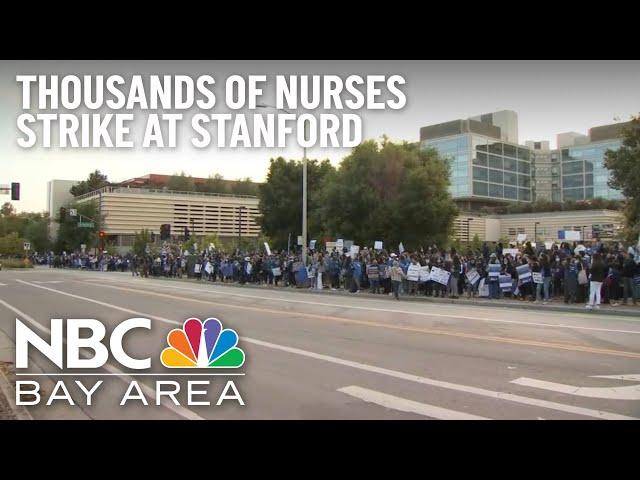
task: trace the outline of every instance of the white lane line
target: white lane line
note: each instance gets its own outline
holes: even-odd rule
[[[242,341],[269,348],[320,360],[361,370],[419,383],[466,393],[470,393],[499,400],[504,400],[527,405],[539,407],[601,419],[614,420],[631,420],[636,418],[609,412],[562,404],[554,402],[470,386],[437,380],[348,360],[264,341],[243,336]],[[140,312],[104,302],[27,282],[22,283],[38,288],[105,306],[121,311],[175,325],[181,325],[183,323],[147,313]]]
[[[0,286],[7,286],[7,284],[1,283],[0,282]]]
[[[357,386],[349,386],[338,389],[337,391],[365,401],[366,402],[376,404],[386,408],[409,413],[413,413],[436,419],[447,420],[489,420],[488,418],[439,407],[432,405],[414,401],[365,388]]]
[[[582,387],[545,381],[526,377],[522,377],[511,381],[511,383],[529,387],[543,389],[570,395],[593,398],[616,400],[632,400],[636,401],[640,400],[640,385],[636,385],[615,387]]]
[[[595,331],[613,333],[617,333],[640,334],[640,330],[631,330],[609,329],[601,327],[591,327],[572,325],[499,319],[495,318],[471,316],[467,316],[456,314],[447,314],[383,308],[368,307],[345,304],[339,304],[290,299],[279,297],[271,297],[234,293],[212,289],[182,287],[170,285],[162,285],[154,282],[153,287],[158,287],[173,290],[178,290],[191,291],[199,293],[213,293],[222,296],[231,296],[270,301],[322,306],[392,313],[422,316],[429,317],[437,317],[510,324],[525,325],[540,327]],[[112,282],[125,283],[144,288],[139,282],[127,280],[108,280]],[[96,282],[104,280],[92,279],[87,281]],[[77,282],[84,283],[84,281],[76,280]]]
[[[204,418],[184,407],[176,405],[164,397],[160,403],[166,408],[186,419],[191,420],[204,420]],[[18,315],[36,328],[51,336],[51,330],[35,320],[30,316],[15,307],[0,299],[0,304],[4,306]],[[102,368],[115,375],[125,382],[134,380],[133,378],[121,370],[109,364],[105,364]],[[150,400],[153,401],[155,397],[155,390],[143,383],[139,383],[140,387]],[[82,377],[82,374],[77,375]],[[86,357],[87,355],[82,355]]]
[[[56,284],[63,283],[63,281],[61,280],[54,280],[50,281],[33,281],[34,283],[41,284]]]

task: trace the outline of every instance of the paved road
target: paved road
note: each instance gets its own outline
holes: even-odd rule
[[[167,373],[158,360],[169,330],[178,327],[187,317],[218,317],[226,327],[236,329],[247,358],[240,377],[106,376],[90,407],[72,380],[81,380],[90,388],[98,377],[64,377],[77,406],[71,406],[60,401],[28,408],[33,418],[214,419],[609,419],[640,418],[640,319],[607,315],[552,312],[412,302],[257,289],[167,280],[133,278],[128,274],[38,269],[30,271],[0,271],[0,328],[10,340],[15,337],[15,318],[48,328],[50,318],[96,318],[106,323],[108,331],[127,318],[142,316],[152,319],[152,331],[128,337],[127,351],[142,357],[152,355],[152,372]],[[181,387],[178,406],[167,400],[160,406],[143,406],[134,401],[119,407],[120,400],[132,378],[140,382],[151,395],[158,380],[177,380]],[[212,401],[212,406],[187,406],[187,380],[212,379],[206,397]],[[231,400],[214,406],[225,384],[232,379],[245,401],[245,407]],[[48,360],[34,350],[31,373],[56,371]],[[45,398],[60,377],[31,377],[42,382]],[[119,373],[115,361],[101,373]]]

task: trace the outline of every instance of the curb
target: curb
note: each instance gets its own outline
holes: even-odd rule
[[[475,307],[506,308],[520,310],[537,310],[554,311],[568,313],[579,313],[585,315],[595,314],[611,316],[622,316],[640,319],[640,309],[634,308],[629,310],[595,309],[590,309],[571,307],[565,307],[551,304],[543,305],[527,301],[517,301],[506,303],[498,303],[488,300],[472,300],[428,297],[424,296],[401,296],[400,301],[420,302]],[[328,289],[318,290],[307,288],[298,288],[263,286],[248,284],[241,285],[234,283],[209,282],[186,278],[148,277],[154,279],[179,281],[187,283],[211,284],[216,286],[231,287],[241,289],[246,288],[250,289],[307,293],[311,294],[349,297],[358,298],[367,298],[393,301],[392,297],[386,295],[365,293],[351,294],[341,289],[333,291]]]
[[[15,390],[5,372],[5,367],[0,363],[0,395],[4,395],[7,404],[8,404],[12,414],[15,418],[15,420],[33,420],[33,418],[24,406],[18,406],[15,402]]]

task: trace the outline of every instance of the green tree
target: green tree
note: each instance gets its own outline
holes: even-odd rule
[[[79,249],[81,244],[87,245],[87,250],[97,246],[98,234],[100,226],[104,224],[104,216],[101,217],[98,202],[94,200],[80,203],[76,202],[67,205],[67,212],[72,208],[77,209],[79,215],[96,220],[93,228],[82,228],[78,227],[80,216],[75,217],[71,217],[67,214],[66,219],[60,219],[58,212],[55,221],[59,224],[58,235],[53,248],[58,252],[63,251],[69,252]]]
[[[177,191],[195,191],[196,189],[194,181],[192,177],[186,175],[184,171],[179,174],[175,174],[170,177],[167,184],[167,189]]]
[[[5,255],[21,255],[25,253],[24,249],[24,245],[25,239],[20,237],[17,232],[13,232],[0,238],[0,254]]]
[[[449,181],[448,164],[432,149],[422,151],[418,145],[405,142],[398,144],[386,140],[380,145],[374,141],[364,142],[354,149],[350,155],[343,160],[335,176],[324,184],[322,203],[322,218],[326,230],[337,236],[350,239],[361,245],[370,245],[376,240],[382,240],[388,245],[396,245],[401,241],[408,250],[433,243],[446,245],[453,232],[453,221],[458,211],[448,191]]]
[[[90,174],[87,180],[83,180],[69,189],[71,194],[76,197],[99,189],[109,185],[107,175],[102,174],[99,170],[96,170]]]
[[[279,157],[271,160],[266,181],[259,185],[259,198],[262,217],[257,219],[261,226],[263,233],[271,239],[270,247],[273,250],[286,249],[289,235],[291,233],[292,245],[296,245],[297,236],[301,234],[302,213],[302,162]],[[321,223],[320,214],[322,186],[327,179],[335,174],[335,169],[327,159],[321,162],[315,160],[308,160],[307,171],[308,198],[307,209],[309,238],[321,238],[323,227]]]
[[[133,245],[132,250],[134,254],[140,256],[145,256],[146,252],[147,245],[151,243],[151,233],[148,229],[144,229],[139,232],[135,233]]]
[[[15,209],[13,205],[9,202],[5,202],[0,209],[0,217],[9,217],[15,215]]]
[[[203,185],[197,185],[197,189],[204,192],[211,193],[227,194],[231,192],[230,191],[229,182],[225,180],[223,176],[219,174],[215,174],[214,176],[209,176]]]
[[[35,214],[34,216],[28,217],[26,219],[23,235],[26,240],[30,242],[32,251],[43,253],[49,251],[51,246],[49,235],[48,221],[49,219],[47,214]]]
[[[236,180],[231,186],[230,191],[232,194],[239,195],[246,195],[257,196],[259,192],[258,191],[258,184],[254,182],[248,177],[240,180]]]
[[[640,234],[640,168],[637,168],[640,164],[640,115],[631,120],[629,126],[624,129],[622,136],[622,146],[616,151],[610,150],[606,152],[605,167],[610,171],[611,175],[609,182],[610,187],[620,190],[626,198],[624,209],[625,223],[623,234],[624,239],[631,244],[638,241]]]
[[[478,235],[479,234],[474,234],[471,244],[471,248],[473,252],[481,253],[482,251],[483,244]]]

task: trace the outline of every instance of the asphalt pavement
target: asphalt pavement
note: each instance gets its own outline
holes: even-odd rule
[[[151,357],[151,370],[142,376],[126,370],[113,359],[93,375],[59,376],[60,371],[37,350],[31,349],[29,371],[11,372],[11,378],[40,381],[42,402],[26,409],[34,419],[456,419],[640,419],[640,317],[605,313],[506,308],[470,304],[397,301],[366,296],[318,295],[309,292],[133,277],[129,274],[36,268],[32,270],[0,271],[0,361],[11,361],[16,317],[46,338],[51,318],[95,318],[107,324],[107,336],[122,320],[141,316],[152,320],[152,330],[125,336],[126,351],[133,357]],[[220,319],[225,327],[236,329],[246,360],[242,368],[222,372],[179,375],[159,364],[169,330],[179,327],[189,317]],[[177,403],[165,396],[155,405],[155,394],[160,381],[178,381]],[[150,405],[135,400],[119,405],[124,393],[134,379],[141,387]],[[63,380],[75,405],[61,399],[45,404],[59,380]],[[229,380],[234,383],[245,405],[230,399],[216,405]],[[189,387],[207,392],[196,399],[210,399],[211,405],[187,405]],[[90,406],[75,380],[89,388],[99,380],[103,381]],[[191,383],[208,380],[208,385]]]

